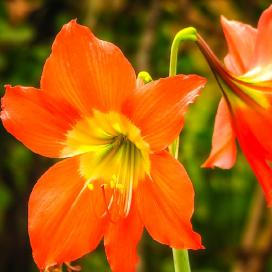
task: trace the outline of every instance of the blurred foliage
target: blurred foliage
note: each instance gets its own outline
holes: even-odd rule
[[[270,1],[220,0],[216,1],[164,0],[77,0],[1,0],[0,5],[0,70],[1,96],[4,91],[4,84],[38,86],[43,64],[49,54],[52,41],[62,25],[73,18],[77,18],[78,22],[89,26],[99,38],[108,40],[118,45],[133,64],[137,72],[147,68],[153,78],[164,77],[168,75],[169,58],[171,42],[176,32],[182,28],[192,25],[198,29],[218,55],[222,58],[226,52],[225,42],[219,23],[219,17],[222,13],[228,18],[244,21],[255,25],[262,10],[268,6]],[[251,204],[257,183],[244,157],[240,152],[235,167],[229,171],[200,169],[201,164],[209,154],[215,113],[220,96],[220,92],[206,63],[194,44],[184,44],[178,61],[178,71],[184,73],[197,73],[207,77],[209,82],[201,95],[186,116],[186,124],[181,136],[180,156],[194,184],[196,193],[196,204],[193,219],[194,228],[202,235],[206,250],[190,252],[192,270],[198,272],[230,271],[239,257],[239,252],[243,235],[251,210]],[[37,271],[32,259],[27,232],[27,201],[33,185],[40,175],[54,162],[33,154],[1,128],[0,148],[1,152],[0,177],[0,271]],[[139,253],[142,258],[140,266],[142,272],[173,272],[171,251],[168,247],[157,244],[146,233],[139,246]],[[98,249],[79,261],[85,271],[109,271],[102,244]],[[267,256],[265,271],[272,271],[272,259]]]

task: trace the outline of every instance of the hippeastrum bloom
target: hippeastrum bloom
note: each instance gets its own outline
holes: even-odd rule
[[[219,61],[201,37],[198,37],[198,44],[209,63],[217,78],[223,93],[223,97],[220,102],[216,117],[213,137],[212,142],[212,149],[209,157],[203,166],[206,167],[213,167],[215,166],[227,169],[232,167],[235,162],[236,156],[236,152],[235,139],[237,139],[243,152],[263,189],[269,206],[272,206],[272,171],[271,167],[272,153],[272,73],[272,5],[261,15],[258,25],[256,29],[246,24],[234,21],[230,21],[221,16],[221,22],[227,43],[229,51],[224,60],[225,68]]]
[[[14,87],[6,86],[6,92],[2,102],[2,118],[5,128],[32,151],[47,157],[66,158],[49,169],[39,180],[32,191],[29,202],[29,235],[35,261],[41,270],[74,260],[95,249],[104,236],[105,251],[112,270],[125,272],[134,271],[137,261],[136,247],[144,227],[156,241],[177,248],[185,248],[198,249],[202,247],[200,236],[192,230],[190,220],[193,210],[194,190],[184,167],[167,152],[167,148],[179,134],[183,126],[185,113],[189,104],[195,100],[206,80],[196,75],[170,77],[151,82],[145,85],[136,83],[135,73],[131,65],[121,52],[115,45],[98,39],[85,27],[72,21],[65,25],[55,39],[50,57],[46,61],[42,74],[40,89],[18,86]]]

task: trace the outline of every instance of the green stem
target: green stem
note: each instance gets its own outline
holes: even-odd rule
[[[178,52],[180,45],[181,41],[197,41],[197,30],[193,27],[188,27],[179,31],[176,35],[172,43],[170,57],[169,76],[175,76],[177,71],[177,64]],[[179,144],[179,137],[169,146],[169,150],[172,155],[177,159],[178,159]]]
[[[192,27],[188,27],[183,29],[177,33],[173,41],[171,48],[170,61],[169,76],[175,76],[177,71],[177,60],[179,47],[181,42],[184,41],[196,41],[197,39],[197,33],[196,29]],[[188,252],[187,250],[180,250],[172,248],[173,254],[173,256],[175,272],[191,272],[189,259]],[[179,136],[169,147],[169,151],[177,160],[179,156]]]
[[[193,27],[188,27],[179,31],[176,35],[172,43],[171,49],[170,60],[169,76],[175,76],[176,74],[177,66],[177,62],[178,50],[181,42],[184,41],[197,41],[197,32],[195,28]]]
[[[190,264],[189,260],[188,251],[186,250],[179,250],[173,249],[173,254],[174,264],[175,272],[191,272]]]

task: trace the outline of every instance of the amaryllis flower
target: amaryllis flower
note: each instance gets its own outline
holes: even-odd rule
[[[269,206],[272,206],[272,171],[271,167],[272,155],[272,46],[272,5],[261,15],[258,25],[256,29],[246,24],[234,21],[230,21],[223,17],[220,19],[226,39],[229,51],[225,59],[225,67],[223,67],[216,57],[201,37],[198,38],[198,44],[206,57],[218,80],[223,93],[223,97],[220,102],[216,118],[212,144],[212,148],[210,156],[204,164],[205,167],[212,167],[231,168],[235,162],[236,156],[236,152],[235,139],[238,139],[240,146],[264,191]]]
[[[6,86],[6,93],[2,101],[2,118],[5,128],[32,151],[48,157],[65,159],[55,164],[39,179],[30,196],[28,228],[34,259],[40,269],[46,269],[52,266],[72,261],[95,249],[103,237],[106,254],[112,270],[125,272],[134,271],[137,260],[136,248],[144,227],[156,241],[177,248],[185,248],[198,249],[202,247],[200,236],[192,230],[190,220],[193,210],[194,190],[184,167],[165,150],[179,134],[183,126],[184,117],[188,104],[192,103],[205,83],[205,79],[195,75],[186,76],[180,75],[151,82],[145,85],[136,83],[135,73],[131,65],[121,52],[115,45],[98,39],[85,27],[73,21],[65,25],[55,39],[50,57],[46,61],[42,75],[40,89],[18,86],[14,87]]]

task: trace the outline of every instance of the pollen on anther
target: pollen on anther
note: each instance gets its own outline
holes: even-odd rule
[[[124,189],[124,184],[118,184],[118,182],[115,186],[116,188],[121,190]]]
[[[89,190],[93,190],[94,189],[94,185],[91,183],[90,183],[87,185]]]
[[[116,184],[118,180],[117,176],[115,175],[116,174],[112,175],[112,177],[110,181],[110,186],[112,189],[116,187]]]

